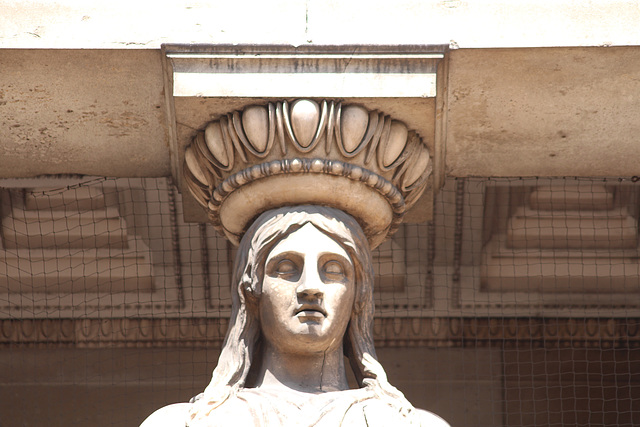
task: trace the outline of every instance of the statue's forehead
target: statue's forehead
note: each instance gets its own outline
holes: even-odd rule
[[[273,257],[286,252],[293,252],[305,255],[319,255],[327,253],[333,253],[338,254],[350,260],[350,258],[344,248],[335,240],[320,230],[313,223],[307,223],[299,229],[293,232],[288,235],[274,246],[268,255],[267,260]]]

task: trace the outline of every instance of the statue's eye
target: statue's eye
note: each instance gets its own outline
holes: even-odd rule
[[[323,269],[324,273],[331,276],[344,276],[345,274],[345,270],[343,266],[340,262],[334,260],[330,260],[324,264]]]
[[[276,273],[283,275],[289,275],[297,273],[298,269],[296,264],[292,261],[288,259],[283,259],[278,262],[275,269]]]

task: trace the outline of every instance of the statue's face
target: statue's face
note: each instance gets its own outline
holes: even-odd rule
[[[335,241],[311,224],[307,224],[281,241],[270,252],[265,263],[265,271],[259,307],[262,331],[266,340],[281,351],[289,353],[301,353],[322,352],[338,347],[342,341],[352,310],[355,292],[355,272],[353,262],[345,250]]]

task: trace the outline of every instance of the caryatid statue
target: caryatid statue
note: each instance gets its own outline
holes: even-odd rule
[[[302,99],[249,107],[229,114],[207,125],[185,152],[184,181],[198,202],[205,207],[214,226],[239,247],[232,277],[232,317],[217,367],[207,388],[189,403],[180,403],[161,408],[144,421],[142,427],[285,426],[449,426],[439,416],[413,407],[387,379],[384,369],[377,360],[373,342],[374,286],[371,251],[398,228],[404,213],[424,191],[431,169],[430,153],[418,135],[383,113],[337,102]],[[350,389],[345,376],[344,355],[348,358],[360,388]]]

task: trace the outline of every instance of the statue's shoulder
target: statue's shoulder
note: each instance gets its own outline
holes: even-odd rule
[[[185,427],[188,419],[191,404],[187,403],[176,403],[164,407],[157,410],[144,420],[140,427]]]
[[[418,424],[422,427],[451,427],[447,422],[437,415],[425,410],[415,408],[415,411],[420,423]]]
[[[221,426],[253,425],[255,421],[252,415],[252,412],[248,410],[247,403],[239,399],[232,398],[229,399],[209,413],[202,418],[197,416],[195,420],[191,420],[191,410],[194,409],[192,403],[178,403],[166,406],[157,410],[144,420],[140,427],[184,427],[188,425],[200,426],[211,426],[209,425]]]
[[[386,403],[375,399],[371,399],[356,405],[352,406],[345,417],[345,422],[341,425],[345,425],[353,426],[357,425],[376,426],[386,426],[393,425],[398,427],[403,426],[438,427],[450,427],[450,425],[440,417],[428,411],[415,408],[412,413],[408,416],[401,415],[396,407],[393,407]]]

